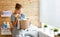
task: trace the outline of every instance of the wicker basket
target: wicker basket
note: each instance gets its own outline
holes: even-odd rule
[[[29,24],[30,26],[30,21],[28,20],[21,20],[20,23],[20,27],[21,29],[25,29],[28,28]]]

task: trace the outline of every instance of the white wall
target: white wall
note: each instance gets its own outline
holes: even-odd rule
[[[60,0],[41,0],[40,3],[41,1],[40,6],[40,19],[41,17],[40,21],[44,23],[46,23],[50,25],[57,26],[55,27],[60,27]]]

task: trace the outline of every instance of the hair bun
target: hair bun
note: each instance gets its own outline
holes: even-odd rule
[[[19,9],[23,6],[21,4],[17,3],[16,4],[15,8],[18,9]]]
[[[20,4],[18,3],[16,3],[16,6]]]

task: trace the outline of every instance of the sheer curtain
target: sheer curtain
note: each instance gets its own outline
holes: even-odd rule
[[[47,23],[47,24],[55,26],[60,28],[60,0],[41,0],[40,3],[40,21],[43,23]]]

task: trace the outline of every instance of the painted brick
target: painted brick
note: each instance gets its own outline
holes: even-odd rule
[[[40,0],[29,0],[31,1],[25,0],[0,0],[0,15],[1,15],[2,12],[1,11],[6,10],[10,10],[14,11],[14,8],[16,3],[20,3],[23,7],[22,11],[25,15],[26,14],[27,17],[29,17],[32,23],[33,24],[37,26],[41,25],[39,23],[39,16],[38,18],[39,14],[39,10],[37,9],[39,9],[38,2]],[[1,24],[0,22],[1,25],[3,21],[11,21],[10,20],[10,18],[3,18],[0,16],[1,22],[0,20]],[[5,20],[5,19],[6,19],[7,20]]]

